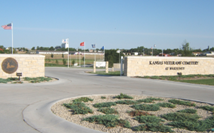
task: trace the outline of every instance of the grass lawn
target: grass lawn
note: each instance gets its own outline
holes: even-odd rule
[[[90,72],[89,73],[102,75],[115,76],[120,76],[120,71],[114,71],[116,72],[109,71],[109,73],[105,73],[105,71],[97,71],[96,73]]]
[[[212,79],[205,79],[191,80],[179,80],[179,82],[184,82],[188,83],[201,84],[210,85],[214,85],[214,78]]]

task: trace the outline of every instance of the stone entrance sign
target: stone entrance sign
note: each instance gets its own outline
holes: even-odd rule
[[[18,62],[13,58],[8,58],[4,59],[4,61],[2,63],[2,70],[6,73],[11,74],[15,72],[16,72],[16,71],[18,67]]]
[[[6,78],[13,77],[17,77],[16,73],[22,73],[22,77],[44,77],[45,75],[45,60],[44,62],[45,56],[41,55],[20,54],[0,54],[0,78]]]
[[[124,64],[124,75],[129,76],[161,76],[176,75],[179,73],[183,74],[181,75],[199,74],[203,75],[208,74],[214,74],[214,58],[206,57],[147,57],[149,56],[145,57],[127,56],[129,57],[125,57]]]

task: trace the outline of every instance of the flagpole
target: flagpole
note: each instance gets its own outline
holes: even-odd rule
[[[13,23],[11,23],[12,25],[12,55],[13,53]]]
[[[69,43],[68,39],[69,41],[68,37],[66,40],[66,44],[68,44],[68,69],[69,67]]]
[[[84,68],[85,66],[85,43],[84,45]]]

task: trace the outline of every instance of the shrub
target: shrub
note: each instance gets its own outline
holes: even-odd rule
[[[117,110],[116,110],[113,108],[108,107],[106,108],[100,108],[97,110],[105,114],[118,114]]]
[[[200,117],[196,114],[181,113],[170,113],[166,114],[161,116],[161,117],[167,120],[172,121],[197,121],[199,118]]]
[[[170,80],[177,80],[177,76],[171,76],[167,79]]]
[[[128,128],[130,128],[130,126],[129,122],[121,119],[118,119],[118,116],[112,115],[95,115],[95,116],[84,118],[83,121],[89,121],[90,123],[95,122],[97,124],[101,124],[107,127],[111,127],[120,126]]]
[[[195,106],[195,104],[188,101],[184,101],[173,99],[167,101],[170,102],[174,104],[184,105],[189,106]]]
[[[64,103],[63,105],[67,108],[71,109],[74,115],[75,114],[82,114],[93,113],[93,112],[89,107],[85,106],[85,104],[81,102],[73,102],[75,103],[70,103],[68,104]]]
[[[214,116],[210,117],[204,120],[192,122],[193,121],[177,121],[169,123],[169,125],[179,128],[182,128],[187,129],[193,131],[201,131],[199,132],[205,131],[209,129],[214,127]]]
[[[58,60],[56,58],[56,64],[58,64]]]
[[[105,96],[101,96],[101,99],[106,99],[106,97]]]
[[[74,99],[73,102],[84,102],[93,101],[93,99],[86,97],[80,97],[82,98]]]
[[[157,98],[153,98],[151,97],[149,98],[137,100],[138,103],[144,102],[145,103],[151,103],[156,100],[158,101],[162,101],[164,99]]]
[[[105,102],[101,103],[97,103],[93,105],[95,108],[108,107],[115,106],[117,104],[114,102]]]
[[[158,106],[171,108],[175,108],[175,105],[170,103],[157,103]]]
[[[11,80],[9,79],[4,79],[0,78],[0,83],[4,83],[11,82]]]
[[[198,111],[194,109],[186,109],[177,111],[178,112],[185,113],[189,113],[194,114]]]
[[[150,78],[150,76],[144,76],[144,78]]]
[[[123,99],[133,99],[133,97],[127,95],[122,93],[120,93],[120,95],[114,97],[114,98]]]
[[[148,116],[138,116],[134,118],[136,120],[140,123],[158,123],[163,122],[165,121],[160,118],[155,116],[146,115]]]
[[[199,108],[209,111],[214,111],[214,107],[208,106],[203,106],[199,107]]]
[[[66,65],[67,62],[66,59],[63,59],[63,65]]]
[[[132,128],[133,131],[146,131],[161,132],[173,132],[173,130],[169,127],[159,123],[145,123],[147,124],[140,125]]]
[[[117,104],[128,104],[126,105],[132,104],[136,104],[136,102],[135,101],[127,100],[122,100],[114,102]]]
[[[154,104],[139,104],[141,105],[136,105],[130,106],[133,108],[137,110],[141,110],[150,111],[156,111],[160,109],[158,105]]]
[[[134,116],[142,116],[153,115],[148,113],[149,112],[145,112],[137,110],[135,111],[129,111],[128,114],[133,117]]]

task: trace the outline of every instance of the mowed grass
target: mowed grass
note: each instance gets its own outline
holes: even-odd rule
[[[214,78],[212,79],[205,79],[191,80],[177,80],[180,82],[192,83],[197,84],[201,84],[210,85],[214,85]]]
[[[97,71],[96,73],[90,72],[89,73],[101,75],[114,76],[120,76],[120,71],[113,71],[115,72],[110,71],[107,73],[104,71]]]

